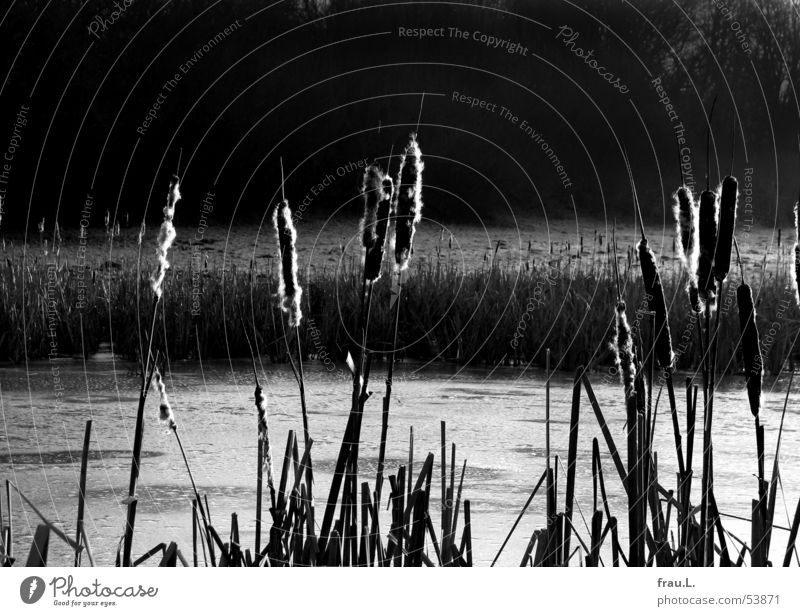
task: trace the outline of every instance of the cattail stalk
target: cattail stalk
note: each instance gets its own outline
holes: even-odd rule
[[[262,454],[263,458],[259,463],[265,468],[267,475],[267,484],[270,491],[273,508],[275,504],[274,470],[269,436],[269,432],[266,397],[261,386],[257,384],[255,390],[255,403],[258,414],[258,429],[259,439],[262,443],[263,450]]]
[[[636,374],[636,369],[632,333],[626,314],[626,305],[624,301],[619,301],[616,308],[615,332],[612,344],[612,349],[614,353],[616,366],[624,386],[625,398],[635,397],[634,383]]]
[[[155,384],[159,397],[159,421],[171,429],[175,429],[176,425],[173,411],[166,392],[166,388],[161,375],[157,368],[156,369],[154,375]]]
[[[669,400],[679,471],[682,477],[685,471],[682,448],[682,440],[678,418],[672,375],[673,371],[674,359],[666,302],[663,287],[654,254],[648,245],[646,239],[642,239],[639,243],[638,248],[639,258],[645,293],[648,299],[648,307],[654,314],[654,356],[665,378]],[[652,387],[647,390],[652,396]]]
[[[376,507],[380,502],[383,480],[386,440],[388,432],[388,418],[390,409],[395,356],[398,340],[403,271],[407,269],[412,250],[415,227],[421,217],[422,203],[422,172],[424,168],[421,151],[416,139],[416,135],[412,134],[404,153],[401,157],[397,183],[394,199],[395,257],[397,273],[397,287],[392,299],[394,306],[393,339],[387,371],[386,384],[382,410],[382,424],[376,484]]]
[[[673,211],[676,227],[676,241],[680,258],[686,270],[688,279],[687,290],[691,309],[696,313],[702,312],[702,304],[699,293],[697,281],[699,248],[698,206],[690,189],[682,185],[674,194]]]
[[[718,236],[714,259],[714,274],[717,281],[722,283],[729,273],[737,210],[738,196],[738,184],[736,178],[727,175],[723,180],[720,192],[720,203]]]
[[[203,521],[208,541],[212,540],[209,521],[206,515],[205,506],[202,504],[183,444],[178,431],[174,413],[168,398],[163,378],[157,368],[154,370],[154,378],[155,384],[159,397],[159,421],[164,425],[171,430],[175,437],[182,455],[192,487]]]
[[[794,247],[794,253],[795,257],[793,275],[792,279],[795,295],[795,299],[798,306],[800,306],[800,200],[799,198],[794,207],[794,217],[795,235],[796,241]]]
[[[157,265],[151,276],[151,287],[156,297],[160,298],[163,291],[163,283],[167,270],[170,266],[168,259],[168,252],[176,236],[173,220],[177,202],[181,197],[179,189],[179,178],[174,174],[170,183],[167,203],[163,209],[163,220],[159,232],[156,250]]]
[[[303,363],[303,350],[300,329],[302,318],[301,302],[302,290],[298,280],[298,269],[296,245],[297,234],[288,201],[284,198],[273,214],[273,223],[276,233],[281,259],[278,294],[282,310],[288,314],[288,326],[293,329],[296,344],[297,362],[296,369],[290,353],[289,357],[298,385],[304,436],[305,453],[310,456],[311,441],[306,400]],[[305,467],[306,485],[306,503],[310,520],[310,527],[313,528],[313,470],[311,464]]]
[[[755,320],[755,311],[751,287],[746,283],[742,283],[737,289],[737,303],[742,340],[742,350],[745,369],[746,385],[751,412],[754,418],[758,420],[761,403],[763,365],[758,332]]]
[[[646,239],[642,239],[638,244],[638,252],[643,281],[649,309],[655,313],[655,320],[656,334],[654,346],[655,357],[661,369],[666,371],[672,369],[674,359],[666,303],[663,288],[654,253],[649,247]]]
[[[373,283],[380,278],[382,263],[386,245],[387,233],[391,213],[394,190],[394,183],[390,177],[383,176],[379,190],[379,199],[376,210],[376,218],[374,226],[374,240],[371,246],[366,246],[364,273],[367,281]]]
[[[697,209],[691,189],[685,186],[680,186],[673,196],[673,210],[676,226],[676,237],[680,259],[688,271],[693,275],[696,269],[696,262],[698,242]]]
[[[421,157],[421,152],[415,136],[413,133],[409,142],[401,158],[398,176],[398,188],[395,223],[395,256],[397,267],[401,271],[407,269],[413,246],[413,239],[417,223],[421,220],[422,205],[422,174],[424,167]]]
[[[711,191],[706,190],[701,193],[699,211],[699,252],[697,268],[697,284],[700,298],[713,310],[715,302],[714,257],[716,250],[718,234],[717,228],[719,215],[717,194]]]
[[[376,244],[377,240],[376,226],[378,218],[378,208],[382,193],[382,188],[384,175],[382,170],[376,165],[371,165],[365,170],[362,182],[361,191],[362,198],[364,202],[364,210],[360,223],[360,227],[363,247],[368,251]]]
[[[298,269],[296,247],[297,233],[292,218],[288,202],[285,198],[280,205],[274,209],[273,224],[276,232],[281,260],[281,267],[279,271],[279,284],[278,293],[282,310],[289,315],[288,323],[291,328],[295,328],[300,325],[302,318],[301,302],[302,290],[298,282]]]
[[[134,439],[127,505],[127,520],[123,543],[123,551],[122,566],[130,566],[137,505],[136,490],[138,484],[144,428],[144,411],[147,397],[155,370],[157,358],[150,362],[159,302],[163,293],[163,284],[166,270],[169,266],[168,252],[176,236],[173,221],[177,202],[180,198],[180,181],[177,175],[173,175],[170,182],[166,205],[163,209],[164,218],[159,233],[156,250],[157,266],[151,276],[151,288],[154,292],[152,305],[150,333],[147,343],[147,351],[143,353],[143,346],[140,341],[141,383]],[[141,257],[141,244],[138,255]],[[142,224],[142,234],[145,228]]]

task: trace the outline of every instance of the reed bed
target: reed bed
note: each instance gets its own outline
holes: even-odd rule
[[[681,269],[667,268],[648,242],[641,217],[641,241],[619,260],[615,238],[609,254],[579,265],[528,262],[523,269],[496,267],[494,259],[486,267],[466,273],[440,259],[419,263],[412,250],[416,225],[421,221],[424,164],[415,134],[398,159],[397,175],[377,167],[367,168],[362,187],[364,205],[361,233],[364,264],[351,261],[334,274],[317,273],[303,282],[298,269],[290,201],[284,197],[274,210],[274,230],[281,261],[272,269],[202,273],[203,294],[210,298],[224,295],[226,310],[200,319],[186,318],[194,287],[186,284],[191,273],[169,266],[169,249],[175,236],[172,220],[179,197],[177,178],[172,178],[157,246],[158,265],[150,276],[120,271],[108,275],[113,284],[101,288],[109,321],[127,324],[112,342],[115,351],[136,357],[140,363],[140,389],[124,537],[120,539],[117,564],[131,567],[158,560],[160,566],[471,566],[474,562],[467,462],[448,441],[443,421],[438,461],[434,452],[415,452],[413,427],[409,436],[408,462],[388,470],[384,460],[392,403],[393,367],[398,356],[434,357],[472,364],[544,362],[546,466],[492,563],[496,563],[540,492],[547,521],[533,530],[520,562],[522,566],[772,566],[782,436],[791,377],[779,429],[767,435],[759,419],[763,370],[789,367],[794,341],[785,336],[787,323],[797,332],[793,262],[777,269],[771,284],[761,281],[756,300],[741,259],[730,269],[735,240],[736,180],[726,177],[720,195],[708,189],[696,198],[682,186],[676,196],[676,241],[683,254]],[[207,496],[196,488],[189,459],[180,439],[181,409],[172,408],[166,382],[161,378],[161,356],[214,355],[208,344],[225,331],[226,353],[250,355],[253,364],[253,438],[258,444],[253,548],[242,543],[238,513],[213,514]],[[185,513],[192,521],[191,557],[187,547],[168,540],[144,551],[135,545],[136,489],[145,434],[144,410],[153,384],[161,420],[175,435],[194,493]],[[714,498],[713,411],[719,373],[743,367],[758,452],[749,537],[733,535]],[[314,481],[313,426],[308,423],[303,362],[320,353],[320,341],[345,357],[352,374],[352,402],[327,496]],[[7,480],[4,508],[0,497],[0,564],[14,565],[12,487],[39,522],[26,563],[29,567],[47,565],[51,535],[67,543],[81,565],[84,553],[92,564],[91,546],[83,524],[91,422],[86,422],[75,540],[45,518],[20,488]],[[297,385],[302,437],[290,430],[281,459],[269,438],[270,403],[260,385],[259,357],[290,363]],[[566,473],[551,454],[550,382],[555,367],[574,366]],[[373,480],[360,470],[361,423],[386,360],[377,472]],[[661,387],[668,392],[661,411],[670,413],[678,472],[674,484],[659,473],[659,452],[653,450]],[[617,366],[623,398],[622,408],[602,409],[592,387],[590,364],[607,361]],[[592,508],[584,533],[575,520],[578,464],[592,464]],[[778,549],[781,565],[798,559],[796,540],[800,528],[800,502],[784,547]],[[578,460],[578,431],[589,430],[594,435],[591,460]],[[624,510],[612,511],[606,491],[611,482],[620,484],[626,498]],[[623,435],[611,433],[607,421],[610,412],[627,417]],[[695,367],[701,378],[690,376],[676,388],[675,367]],[[782,347],[769,325],[780,319],[784,334]],[[764,467],[767,447],[775,449],[771,476]],[[12,276],[3,282],[10,297],[20,292]],[[130,312],[152,296],[151,311]],[[45,309],[43,325],[53,326],[53,311]],[[116,289],[114,302],[105,289]]]
[[[614,363],[607,344],[614,324],[605,307],[616,304],[615,273],[605,257],[579,267],[567,258],[558,263],[530,262],[520,269],[505,263],[466,271],[444,258],[410,263],[403,288],[403,304],[409,308],[400,321],[404,342],[400,357],[493,366],[499,364],[544,366],[544,349],[548,345],[564,370],[574,370],[579,364],[593,369]],[[134,263],[112,271],[102,268],[79,272],[62,264],[49,278],[44,261],[33,259],[23,266],[21,255],[8,261],[0,286],[0,354],[8,360],[21,361],[26,343],[28,359],[47,357],[51,349],[48,336],[53,326],[60,355],[92,354],[109,342],[114,352],[128,359],[138,358],[136,297],[148,294],[149,280],[144,272],[137,276]],[[273,296],[278,288],[278,269],[271,259],[250,268],[204,269],[200,275],[202,290],[198,317],[191,314],[196,296],[192,271],[175,265],[165,274],[171,293],[165,297],[166,349],[172,359],[247,357],[249,352],[241,324],[241,314],[253,320],[255,344],[264,357],[281,362],[280,345],[283,334]],[[303,306],[312,335],[303,337],[303,354],[312,360],[322,354],[341,362],[354,343],[359,307],[360,263],[346,259],[340,266],[300,271],[305,274]],[[764,349],[765,372],[777,373],[788,353],[790,342],[800,328],[800,313],[792,301],[793,257],[752,280],[759,328],[766,333],[778,321],[782,332]],[[689,281],[684,273],[673,267],[662,270],[661,275],[675,347],[677,369],[696,369],[698,343],[695,336],[689,336],[685,317],[691,306],[684,290]],[[645,304],[636,254],[629,263],[625,255],[619,259],[624,301],[635,311]],[[728,373],[744,370],[736,330],[727,328],[720,331],[718,368]],[[376,334],[388,332],[393,316],[387,302],[391,288],[377,284],[371,316]],[[724,314],[735,314],[735,287],[740,275],[735,270],[720,302]],[[371,343],[381,360],[390,348],[390,335],[377,336]],[[58,298],[48,314],[48,292]],[[86,307],[75,308],[81,292]],[[23,294],[22,277],[27,277]]]

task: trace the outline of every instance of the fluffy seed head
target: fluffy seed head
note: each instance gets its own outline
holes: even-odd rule
[[[615,355],[615,362],[623,384],[626,398],[635,397],[635,378],[636,374],[634,348],[631,329],[626,316],[626,306],[624,301],[620,301],[616,307],[615,332],[612,342],[612,349]]]
[[[398,179],[395,225],[395,258],[398,269],[403,270],[407,268],[411,253],[416,224],[420,221],[423,203],[421,197],[422,189],[422,174],[424,167],[419,146],[416,140],[416,135],[412,134],[409,142],[401,158]]]
[[[647,244],[647,240],[643,239],[638,243],[638,251],[644,287],[648,300],[648,308],[655,313],[655,327],[656,331],[655,346],[655,355],[659,365],[663,369],[672,369],[674,357],[672,347],[666,304],[662,285],[654,254]]]
[[[165,386],[160,372],[156,369],[154,372],[154,380],[159,396],[159,420],[168,427],[174,429],[176,425],[174,414],[168,399]]]
[[[163,283],[167,270],[170,266],[168,259],[168,252],[176,236],[176,232],[173,223],[176,204],[181,197],[179,189],[179,179],[177,175],[173,175],[171,180],[167,199],[167,203],[163,209],[163,221],[159,231],[156,250],[157,264],[155,269],[151,275],[151,287],[156,297],[160,298],[163,291]]]
[[[738,184],[736,178],[728,176],[723,180],[720,192],[720,204],[718,237],[714,260],[714,271],[715,277],[719,282],[724,281],[729,271],[738,202]]]
[[[678,251],[683,264],[693,277],[695,275],[698,243],[697,214],[697,206],[690,188],[682,185],[673,196],[673,210],[676,226],[676,239],[678,243]]]
[[[796,303],[800,306],[800,199],[795,205],[794,209],[795,227],[795,232],[796,240],[794,248],[795,259],[793,277],[793,283],[795,294]]]
[[[715,302],[714,267],[714,258],[717,242],[718,208],[717,194],[707,190],[701,193],[699,213],[699,253],[697,271],[697,280],[699,296],[710,308],[714,308]]]
[[[279,271],[279,284],[278,293],[280,301],[281,309],[289,315],[289,327],[298,327],[302,319],[301,303],[302,289],[298,282],[298,270],[296,249],[295,245],[297,236],[288,202],[284,200],[275,210],[273,216],[273,223],[278,241],[279,250],[281,257],[281,267]]]
[[[388,224],[391,214],[394,190],[394,185],[391,177],[384,177],[382,181],[379,200],[376,214],[375,235],[375,240],[372,247],[368,249],[365,258],[365,276],[368,282],[374,282],[380,278],[383,258],[386,244]]]
[[[267,417],[267,406],[266,397],[261,387],[256,384],[255,393],[255,402],[258,414],[258,428],[259,438],[263,444],[262,446],[263,458],[261,462],[266,470],[268,485],[274,490],[272,453],[269,438],[269,433]]]
[[[377,239],[376,228],[378,208],[382,193],[383,180],[384,176],[383,171],[376,165],[371,165],[365,170],[362,183],[361,192],[364,203],[364,210],[360,225],[362,237],[362,244],[368,251],[374,246]]]
[[[761,401],[763,367],[758,330],[755,321],[756,316],[751,289],[748,284],[744,283],[737,288],[737,304],[741,329],[743,358],[745,367],[746,384],[751,411],[754,417],[758,417]]]

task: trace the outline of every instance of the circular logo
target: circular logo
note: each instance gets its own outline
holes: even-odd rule
[[[30,576],[23,580],[20,586],[20,596],[23,602],[27,604],[31,604],[35,603],[41,599],[45,590],[45,582],[41,577],[35,576]]]

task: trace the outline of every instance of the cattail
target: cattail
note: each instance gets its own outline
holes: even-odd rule
[[[659,365],[663,369],[668,369],[672,367],[674,358],[673,353],[666,304],[662,285],[654,254],[649,247],[646,239],[642,239],[638,245],[638,251],[643,281],[649,309],[655,313],[656,338],[655,343],[655,355]]]
[[[692,277],[695,273],[698,241],[697,236],[697,209],[691,189],[682,185],[673,196],[674,201],[673,210],[676,226],[676,239],[678,243],[678,251],[682,262]]]
[[[365,277],[370,282],[374,282],[380,278],[382,262],[385,249],[388,225],[391,212],[391,205],[393,200],[394,186],[392,179],[389,177],[384,177],[382,181],[379,200],[376,214],[375,233],[375,240],[371,248],[368,249],[365,258]]]
[[[800,305],[800,199],[795,205],[794,212],[796,242],[794,248],[795,257],[793,283],[795,292],[795,298],[799,307]]]
[[[296,248],[295,246],[297,235],[292,218],[288,200],[284,200],[275,210],[273,217],[273,224],[276,231],[281,257],[281,267],[279,271],[279,286],[278,291],[282,310],[289,315],[289,327],[299,327],[302,317],[301,305],[302,289],[298,283],[298,272]]]
[[[274,491],[273,470],[273,465],[271,448],[269,438],[269,432],[267,418],[267,409],[266,398],[261,387],[257,384],[255,390],[255,402],[258,413],[258,427],[259,437],[263,445],[262,449],[264,458],[261,462],[266,469],[268,486]]]
[[[752,415],[757,418],[760,410],[763,368],[758,331],[755,321],[755,311],[751,289],[748,284],[742,283],[737,289],[737,302],[742,340],[742,350],[745,368],[746,386]]]
[[[154,372],[154,377],[155,383],[159,396],[159,420],[170,428],[174,429],[176,425],[174,414],[168,399],[165,386],[160,372],[156,369]]]
[[[170,184],[166,205],[163,209],[163,220],[159,232],[156,251],[157,265],[151,276],[151,287],[157,299],[161,297],[163,290],[163,283],[166,272],[170,265],[167,258],[169,250],[176,236],[176,232],[173,223],[176,203],[181,197],[179,190],[179,179],[177,175],[173,175]]]
[[[700,313],[703,309],[703,304],[700,297],[697,282],[699,240],[698,233],[698,206],[694,199],[691,189],[682,185],[673,196],[673,210],[676,226],[676,237],[680,258],[688,274],[687,292],[691,308],[695,312]]]
[[[410,141],[401,159],[398,177],[398,189],[396,211],[395,236],[395,258],[398,269],[402,271],[407,268],[411,254],[415,228],[421,217],[422,203],[421,195],[422,189],[422,173],[424,165],[421,159],[421,152],[416,139],[416,135],[412,133]]]
[[[377,239],[376,228],[378,207],[382,194],[382,190],[384,174],[380,168],[376,165],[370,165],[364,173],[361,192],[364,203],[364,212],[360,224],[362,239],[362,244],[368,251],[374,246]]]
[[[696,313],[701,313],[704,306],[699,294],[699,290],[697,286],[696,280],[693,276],[689,282],[687,290],[691,309]]]
[[[714,270],[715,278],[720,282],[724,281],[729,271],[736,217],[738,197],[738,184],[736,178],[728,176],[723,180],[720,192],[719,224],[717,244],[714,259]]]
[[[635,395],[635,379],[636,373],[633,340],[631,330],[626,314],[626,305],[624,301],[619,301],[616,307],[615,334],[612,343],[612,349],[615,355],[615,362],[623,383],[626,399]]]
[[[708,190],[701,192],[699,212],[699,252],[697,270],[697,280],[699,296],[710,308],[714,307],[715,300],[714,277],[714,255],[716,250],[717,238],[718,210],[718,201],[716,193]]]

